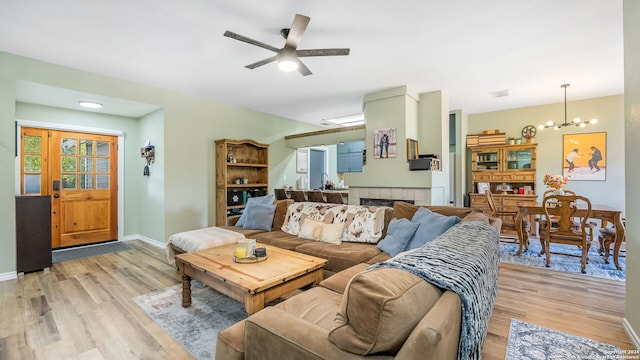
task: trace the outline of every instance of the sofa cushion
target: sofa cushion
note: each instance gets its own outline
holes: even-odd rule
[[[419,228],[420,224],[411,221],[405,218],[397,219],[394,218],[390,221],[386,237],[377,244],[377,247],[391,256],[394,256],[405,250],[417,229]]]
[[[342,294],[334,292],[324,287],[314,287],[306,291],[300,293],[284,301],[273,306],[278,308],[289,314],[297,317],[319,326],[328,331],[333,327],[333,320],[342,300]]]
[[[457,216],[462,219],[471,214],[479,213],[483,213],[483,209],[446,206],[420,206],[401,201],[395,201],[393,209],[393,218],[403,218],[412,219],[412,218],[417,210],[424,207],[436,213],[447,216]]]
[[[284,249],[294,251],[298,246],[309,243],[316,243],[316,241],[310,240],[302,239],[295,235],[288,234],[278,230],[274,231],[268,232],[263,232],[253,235],[252,239],[254,239],[259,243],[278,247]]]
[[[411,221],[420,225],[413,235],[405,250],[414,249],[421,246],[430,241],[431,241],[446,231],[461,220],[456,216],[446,216],[433,212],[426,208],[422,207],[416,211]]]
[[[264,232],[262,230],[248,229],[243,229],[243,227],[233,226],[218,226],[221,228],[237,232],[243,234],[246,238],[250,238],[257,234]]]
[[[302,222],[307,218],[309,218],[326,223],[333,223],[337,208],[345,207],[348,205],[331,204],[327,204],[312,202],[294,202],[293,204],[289,205],[285,219],[283,224],[280,230],[292,235],[298,235]]]
[[[243,227],[245,229],[271,231],[273,222],[274,214],[276,209],[276,205],[272,203],[267,204],[261,203],[255,203],[245,209],[244,214],[246,214],[246,218]]]
[[[361,272],[366,270],[370,265],[366,263],[360,263],[344,270],[340,271],[333,275],[321,281],[319,285],[326,288],[338,293],[343,294],[346,288],[352,277]]]
[[[308,218],[303,221],[298,237],[310,240],[314,240],[337,245],[340,245],[345,225],[344,223],[328,224]]]
[[[353,277],[344,293],[339,310],[334,321],[334,327],[329,334],[329,340],[340,349],[356,354],[365,355],[380,353],[393,353],[397,352],[417,324],[438,300],[442,292],[438,288],[410,273],[399,269],[383,268],[359,273]]]
[[[328,261],[324,268],[329,271],[336,272],[341,271],[357,264],[365,262],[382,252],[374,244],[364,243],[359,243],[343,242],[339,245],[330,244],[314,241],[307,241],[307,243],[297,246],[294,251],[305,254],[322,258]]]
[[[248,199],[246,204],[245,209],[239,220],[234,224],[239,227],[243,227],[247,219],[247,210],[254,204],[270,204],[274,202],[275,197],[272,193],[270,195],[258,197],[252,197]]]
[[[334,209],[335,217],[334,222],[345,222],[345,229],[342,240],[349,242],[357,242],[376,243],[382,238],[386,223],[385,220],[386,215],[391,211],[391,208],[385,207],[354,205],[349,205]]]
[[[280,230],[284,223],[285,218],[287,211],[288,206],[295,202],[291,199],[284,199],[275,201],[276,207],[273,220],[273,228],[279,230]]]

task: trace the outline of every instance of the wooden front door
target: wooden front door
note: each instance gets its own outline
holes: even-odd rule
[[[38,193],[52,196],[52,248],[88,244],[117,239],[117,137],[113,136],[42,129],[23,128],[21,132],[21,190],[23,194]]]

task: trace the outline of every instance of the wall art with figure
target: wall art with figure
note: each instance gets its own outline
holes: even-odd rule
[[[374,158],[395,158],[397,153],[397,145],[396,128],[390,128],[386,129],[378,129],[374,131]]]
[[[563,135],[563,175],[569,178],[570,181],[606,181],[606,132],[598,132],[596,133],[570,134]]]

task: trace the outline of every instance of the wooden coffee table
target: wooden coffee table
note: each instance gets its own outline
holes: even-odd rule
[[[264,308],[264,304],[276,299],[287,293],[310,284],[318,284],[323,278],[323,268],[327,260],[275,247],[257,244],[267,249],[267,260],[255,263],[237,263],[232,259],[236,246],[235,243],[189,253],[181,254],[176,256],[176,263],[182,276],[183,285],[182,302],[183,307],[191,307],[191,292],[190,285],[191,279],[195,279],[228,296],[239,301],[244,302],[247,313],[252,314]]]

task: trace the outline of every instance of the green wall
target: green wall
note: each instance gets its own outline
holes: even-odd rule
[[[637,155],[626,157],[626,191],[627,201],[626,245],[628,254],[626,267],[627,275],[625,326],[634,339],[636,348],[640,348],[640,288],[640,261],[637,256],[640,252],[640,191],[638,185],[640,181],[640,167],[638,167],[638,155],[640,151],[640,92],[640,28],[637,23],[640,18],[640,3],[636,0],[625,0],[623,6],[624,17],[625,81],[625,140],[626,153]]]
[[[625,181],[624,114],[624,108],[623,95],[612,96],[567,102],[568,119],[578,116],[582,118],[596,118],[600,121],[595,125],[590,125],[585,128],[569,127],[559,130],[548,129],[538,130],[535,140],[538,144],[536,161],[537,171],[537,193],[541,194],[545,188],[542,180],[545,173],[562,174],[562,169],[564,158],[562,146],[563,142],[563,134],[575,134],[580,133],[607,132],[607,168],[606,181],[571,181],[568,187],[580,194],[588,195],[592,203],[609,205],[619,209],[625,209]],[[468,115],[468,128],[469,134],[481,133],[486,129],[498,129],[509,137],[520,137],[522,128],[527,125],[532,125],[536,126],[550,119],[560,122],[564,122],[564,102],[544,105]],[[469,170],[466,183],[470,184],[471,174]]]
[[[0,220],[0,278],[15,272],[15,154],[14,122],[18,107],[24,120],[65,121],[61,115],[75,113],[55,108],[16,103],[16,81],[21,80],[57,87],[157,105],[163,110],[136,119],[134,128],[123,128],[127,118],[117,117],[101,120],[90,116],[99,127],[125,131],[125,177],[124,236],[141,235],[163,243],[169,235],[181,231],[209,226],[215,223],[215,193],[213,188],[215,171],[214,139],[225,138],[243,139],[250,138],[270,144],[271,184],[285,175],[295,179],[295,164],[294,149],[285,148],[284,135],[319,130],[316,126],[147,86],[0,52],[0,169],[0,211],[3,215]],[[142,177],[143,162],[139,156],[139,149],[147,138],[157,147],[158,156],[150,177]],[[48,111],[52,116],[45,116]]]

